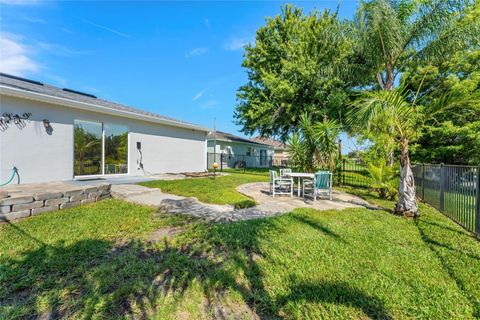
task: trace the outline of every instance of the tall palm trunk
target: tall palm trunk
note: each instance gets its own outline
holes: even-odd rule
[[[401,145],[400,170],[399,196],[394,213],[406,216],[418,216],[418,208],[416,200],[415,189],[415,185],[413,173],[410,164],[408,145],[408,140],[402,140]]]

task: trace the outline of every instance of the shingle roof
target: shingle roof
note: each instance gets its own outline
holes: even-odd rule
[[[276,149],[285,149],[285,144],[282,142],[274,139],[268,138],[256,137],[249,140],[251,140],[252,141],[269,145],[275,148]]]
[[[183,124],[192,126],[196,126],[196,125],[166,116],[131,107],[121,104],[97,98],[93,95],[70,89],[56,87],[36,81],[15,76],[3,73],[0,73],[0,85],[46,95],[70,100],[78,102],[87,103],[92,105],[114,109],[151,117],[172,122],[176,122],[179,124]]]
[[[219,131],[216,131],[215,136],[216,140],[222,141],[233,142],[238,142],[250,144],[259,145],[266,147],[272,147],[268,145],[260,142],[256,142],[249,139],[243,138],[232,134]],[[207,137],[207,140],[214,140],[214,133],[210,132]]]

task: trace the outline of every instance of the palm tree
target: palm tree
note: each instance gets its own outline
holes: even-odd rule
[[[480,25],[480,2],[473,0],[372,0],[362,2],[357,9],[352,30],[355,35],[360,72],[373,79],[367,79],[371,83],[374,78],[378,87],[383,90],[392,90],[395,86],[395,80],[410,63],[415,62],[421,64],[427,61],[443,60],[447,54],[463,50],[479,43]]]
[[[357,65],[355,73],[364,77],[361,86],[389,91],[394,90],[397,83],[396,79],[411,64],[421,65],[427,62],[441,61],[450,53],[459,52],[473,46],[478,46],[480,30],[480,2],[476,0],[373,0],[362,2],[358,7],[352,26],[352,31],[356,45]],[[390,146],[386,152],[388,165],[392,166],[394,162],[393,138],[396,129],[392,125],[380,139]]]
[[[323,122],[313,123],[311,116],[307,114],[302,114],[300,121],[300,129],[294,132],[287,141],[287,152],[289,153],[291,160],[293,166],[298,168],[307,172],[313,172],[319,168],[327,168],[331,171],[334,170],[338,152],[337,138],[340,132],[340,127],[334,120],[329,120],[325,117]]]
[[[352,104],[352,108],[347,116],[347,120],[351,125],[355,124],[364,126],[365,130],[374,134],[392,134],[392,138],[400,150],[400,179],[398,193],[398,199],[394,213],[406,216],[418,216],[418,209],[415,192],[415,184],[409,156],[409,146],[419,135],[423,126],[434,119],[440,113],[456,107],[476,104],[480,99],[480,93],[470,96],[464,96],[448,93],[439,99],[432,101],[427,105],[422,104],[422,98],[418,99],[419,88],[415,94],[410,90],[401,87],[391,90],[366,91],[361,93],[358,99]]]

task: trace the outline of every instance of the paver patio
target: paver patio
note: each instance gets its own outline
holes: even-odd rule
[[[231,205],[219,205],[202,203],[195,198],[191,198],[169,194],[163,192],[157,188],[152,188],[136,185],[112,185],[112,196],[116,198],[120,198],[130,202],[157,207],[168,213],[189,215],[210,221],[221,222],[236,221],[253,219],[272,216],[289,212],[296,208],[313,208],[319,210],[329,210],[334,209],[339,210],[358,207],[376,208],[360,198],[340,191],[333,191],[332,200],[320,199],[316,201],[307,201],[302,198],[281,196],[272,197],[268,194],[269,190],[268,183],[248,183],[238,187],[237,191],[254,199],[259,204],[253,207],[240,209],[236,209]]]
[[[269,190],[269,184],[266,182],[258,182],[256,183],[250,183],[241,185],[237,187],[237,191],[245,195],[254,199],[257,203],[256,208],[263,211],[283,212],[281,213],[289,212],[296,208],[310,208],[318,210],[329,210],[333,209],[340,210],[348,208],[361,207],[365,207],[371,209],[378,209],[377,207],[370,204],[364,200],[358,197],[341,191],[333,190],[332,195],[332,200],[320,197],[315,202],[313,199],[297,197],[296,196],[292,197],[283,195],[271,196]]]

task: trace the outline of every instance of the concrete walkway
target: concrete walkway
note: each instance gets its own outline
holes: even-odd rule
[[[289,212],[296,208],[311,208],[319,210],[329,210],[333,209],[340,210],[348,208],[363,207],[370,207],[368,203],[361,199],[352,195],[335,191],[331,200],[306,201],[295,197],[272,197],[268,195],[268,183],[250,183],[237,187],[238,191],[254,199],[258,204],[257,206],[243,209],[235,209],[230,205],[223,205],[207,204],[200,202],[195,198],[190,198],[164,193],[159,189],[130,184],[120,185],[112,185],[111,192],[113,197],[123,199],[135,203],[157,207],[168,213],[188,215],[214,222],[228,222],[269,217]]]

